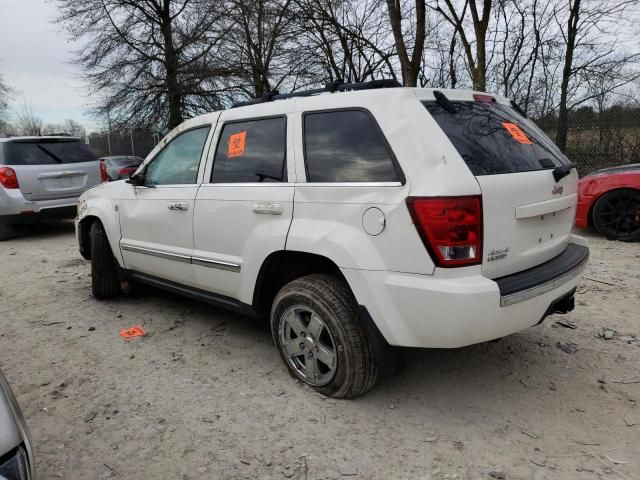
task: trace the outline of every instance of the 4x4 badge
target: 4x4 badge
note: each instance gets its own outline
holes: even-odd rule
[[[552,194],[562,194],[563,190],[563,186],[555,185],[552,190]]]
[[[490,251],[488,255],[487,262],[490,262],[503,259],[506,258],[509,252],[510,251],[508,247],[505,247],[501,249],[494,249]]]

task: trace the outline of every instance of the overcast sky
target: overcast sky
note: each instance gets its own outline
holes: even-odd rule
[[[68,42],[60,27],[51,23],[56,14],[55,4],[51,1],[39,0],[0,0],[0,69],[7,84],[16,91],[11,106],[12,110],[20,110],[25,102],[31,105],[35,114],[42,118],[45,123],[59,123],[69,117],[92,129],[95,122],[87,115],[90,102],[87,96],[87,89],[81,80],[79,68],[71,64],[72,53],[78,46]]]

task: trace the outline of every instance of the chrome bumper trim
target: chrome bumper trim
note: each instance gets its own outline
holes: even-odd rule
[[[500,306],[504,307],[516,304],[549,292],[561,286],[572,279],[580,275],[586,267],[588,262],[589,256],[587,256],[583,261],[571,270],[560,276],[540,285],[508,295],[502,296],[500,298]]]

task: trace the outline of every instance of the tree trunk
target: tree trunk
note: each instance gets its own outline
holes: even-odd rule
[[[401,67],[403,82],[404,86],[412,87],[416,87],[419,74],[426,35],[426,6],[424,0],[416,0],[416,38],[413,52],[410,59],[407,51],[402,32],[401,6],[399,0],[387,0],[388,12],[397,52]]]
[[[573,58],[575,47],[578,23],[580,14],[581,0],[573,0],[573,4],[570,4],[570,13],[567,25],[567,40],[561,85],[560,86],[560,100],[558,116],[558,124],[556,134],[556,145],[564,152],[566,149],[568,133],[568,104],[567,106],[569,84],[572,76],[573,64]]]
[[[162,13],[162,24],[161,28],[164,42],[164,60],[166,75],[166,84],[168,104],[168,126],[171,130],[183,122],[180,87],[178,80],[178,57],[174,46],[172,34],[171,15],[169,7],[171,1],[165,0],[164,7]]]

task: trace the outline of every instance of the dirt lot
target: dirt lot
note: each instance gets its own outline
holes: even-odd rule
[[[90,267],[77,253],[71,223],[39,230],[0,245],[0,367],[12,383],[32,431],[40,479],[142,479],[251,478],[510,479],[581,478],[640,479],[640,244],[622,244],[591,236],[592,260],[577,296],[579,305],[572,314],[548,318],[543,324],[499,341],[456,350],[409,350],[409,368],[400,375],[382,383],[366,396],[354,401],[327,400],[291,379],[272,344],[267,327],[258,322],[150,289],[116,301],[96,302],[90,295]],[[122,340],[119,330],[141,323],[149,334],[142,338]],[[559,319],[575,322],[575,330],[553,324]]]

